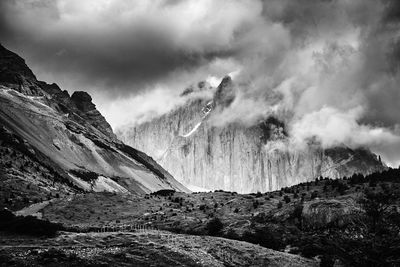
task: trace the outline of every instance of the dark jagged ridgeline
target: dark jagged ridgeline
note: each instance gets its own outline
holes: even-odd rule
[[[35,76],[31,70],[27,66],[24,59],[23,59],[16,54],[8,50],[0,44],[0,84],[7,86],[27,95],[41,95],[43,94],[38,84]]]
[[[390,168],[388,169],[380,172],[376,172],[369,174],[365,176],[364,175],[359,173],[355,174],[348,178],[344,178],[345,180],[349,180],[350,184],[356,184],[367,183],[372,184],[370,185],[376,184],[379,182],[385,182],[400,183],[400,168],[396,169]]]
[[[155,161],[144,153],[132,147],[122,144],[118,144],[118,148],[122,151],[126,153],[151,170],[155,173],[161,178],[163,179],[172,178],[172,176],[166,171]]]

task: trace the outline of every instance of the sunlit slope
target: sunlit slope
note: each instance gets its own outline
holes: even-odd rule
[[[2,47],[0,61],[1,71],[0,75],[3,79],[0,83],[0,125],[9,132],[20,137],[30,145],[45,155],[64,172],[66,178],[73,182],[76,186],[86,191],[107,191],[141,193],[154,191],[162,189],[174,189],[180,191],[188,191],[180,184],[151,158],[143,153],[125,145],[114,137],[110,126],[96,109],[89,95],[83,92],[74,93],[70,98],[67,92],[63,92],[55,85],[49,85],[43,82],[38,82],[34,76],[24,76],[26,65],[22,64],[15,54]],[[19,67],[11,67],[15,61]],[[5,78],[12,75],[13,79]],[[78,97],[87,99],[73,99]],[[25,80],[29,80],[28,85]]]

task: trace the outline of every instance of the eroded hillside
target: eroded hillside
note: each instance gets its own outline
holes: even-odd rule
[[[90,191],[107,191],[123,193],[147,193],[163,189],[187,190],[149,156],[120,142],[115,136],[110,126],[94,105],[90,96],[84,92],[75,92],[70,97],[67,91],[63,91],[55,84],[48,84],[37,80],[22,58],[0,46],[0,156],[2,205],[15,209],[23,205],[49,198],[56,195],[61,196],[72,193]]]

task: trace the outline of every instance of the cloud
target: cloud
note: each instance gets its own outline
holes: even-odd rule
[[[183,104],[185,100],[177,95],[175,95],[166,88],[160,87],[147,92],[143,92],[133,97],[127,99],[123,99],[113,102],[107,107],[106,111],[109,120],[113,121],[114,126],[126,126],[128,121],[134,122],[139,124],[149,120],[150,119],[164,114],[174,108],[179,104]]]
[[[104,110],[108,115],[108,119],[113,122],[114,129],[121,130],[132,127],[163,115],[175,108],[184,104],[190,99],[202,99],[206,98],[211,99],[215,90],[209,83],[205,82],[204,86],[208,89],[195,91],[188,95],[184,96],[181,95],[182,91],[174,91],[163,85],[158,85],[154,88],[152,90],[141,92],[131,97],[119,99],[113,101],[106,105]],[[196,85],[191,86],[195,87]]]
[[[395,143],[400,141],[400,136],[397,136],[387,129],[382,127],[372,127],[368,125],[362,125],[357,122],[363,112],[361,107],[357,107],[346,112],[330,107],[324,107],[319,110],[309,113],[301,117],[292,123],[289,130],[293,140],[301,142],[304,140],[318,138],[323,147],[331,147],[345,144],[349,146],[357,147],[361,145],[378,145],[384,140],[390,143]]]
[[[217,58],[224,59],[234,54],[236,36],[244,25],[251,22],[261,11],[261,3],[245,1],[194,1],[173,1],[157,0],[153,1],[103,0],[89,0],[84,2],[75,0],[30,0],[26,1],[7,0],[0,2],[2,22],[1,30],[2,42],[24,55],[39,77],[49,80],[59,80],[68,87],[84,87],[90,90],[100,90],[111,96],[119,96],[142,90],[147,87],[152,87],[155,82],[162,82],[170,74],[174,72],[195,70]]]
[[[392,165],[397,165],[399,159],[400,143],[400,132],[395,128],[376,127],[366,124],[362,124],[358,122],[363,113],[362,107],[357,107],[347,111],[343,111],[330,107],[324,107],[319,110],[309,113],[292,122],[289,131],[291,144],[295,146],[302,146],[308,141],[313,142],[317,141],[325,148],[344,145],[354,148],[360,147],[368,147],[378,153],[384,155],[385,160]]]
[[[243,65],[241,74],[237,77],[235,91],[237,96],[231,106],[217,114],[214,121],[216,125],[237,121],[252,124],[271,115],[278,117],[285,122],[288,128],[292,143],[300,145],[316,139],[325,147],[344,144],[353,147],[366,146],[381,154],[389,164],[396,166],[400,163],[400,137],[398,129],[400,122],[400,91],[398,85],[400,81],[399,64],[400,22],[398,14],[393,11],[396,1],[349,1],[343,0],[321,1],[272,1],[265,1],[263,10],[264,22],[254,35],[267,37],[265,41],[260,37],[258,41],[253,43],[241,61]],[[262,35],[262,30],[268,34]]]
[[[0,40],[6,46],[22,55],[40,79],[58,82],[63,89],[91,91],[100,109],[115,128],[125,123],[133,123],[164,114],[182,103],[179,94],[188,85],[207,80],[214,84],[227,74],[235,71],[235,100],[214,119],[217,126],[236,121],[249,125],[272,114],[285,122],[293,140],[299,143],[315,138],[327,147],[341,143],[351,146],[367,146],[382,154],[383,158],[394,165],[400,163],[400,156],[396,155],[399,146],[400,100],[400,9],[398,0],[252,0],[202,0],[152,0],[129,1],[125,0],[29,0],[23,1],[5,0],[0,2]]]

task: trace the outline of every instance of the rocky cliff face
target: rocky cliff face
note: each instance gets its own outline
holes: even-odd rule
[[[114,134],[110,125],[109,124],[96,108],[97,107],[93,104],[91,96],[86,92],[81,91],[77,91],[72,94],[71,99],[72,103],[74,104],[83,120],[89,123],[103,133],[112,138],[117,138]]]
[[[63,91],[55,84],[48,84],[37,80],[22,58],[0,46],[0,163],[1,189],[15,182],[17,198],[29,197],[34,193],[23,194],[35,187],[35,194],[40,195],[42,199],[49,193],[65,194],[80,191],[111,191],[125,193],[145,193],[163,189],[174,189],[180,191],[188,191],[150,157],[139,151],[126,145],[117,139],[110,126],[94,105],[90,96],[85,92],[76,92],[70,97],[67,91]],[[0,196],[4,193],[7,199],[11,189],[4,191],[0,190]]]
[[[302,182],[312,180],[320,176],[335,178],[351,175],[356,172],[367,173],[383,168],[382,164],[377,157],[367,150],[361,149],[354,150],[344,147],[338,147],[326,150],[315,144],[311,144],[308,148],[301,151],[293,150],[288,146],[283,123],[273,118],[268,119],[252,127],[248,127],[235,123],[222,127],[213,126],[211,119],[214,113],[227,106],[234,100],[234,94],[229,89],[232,85],[232,80],[228,77],[223,80],[212,98],[189,98],[185,105],[176,109],[168,114],[137,126],[121,130],[117,134],[127,143],[144,151],[153,157],[178,180],[186,185],[210,189],[220,189],[244,193],[251,192],[275,190]]]
[[[5,48],[0,44],[0,84],[16,90],[27,95],[41,95],[42,93],[38,84],[35,76],[31,70],[27,66],[24,60],[16,54],[10,51]]]

